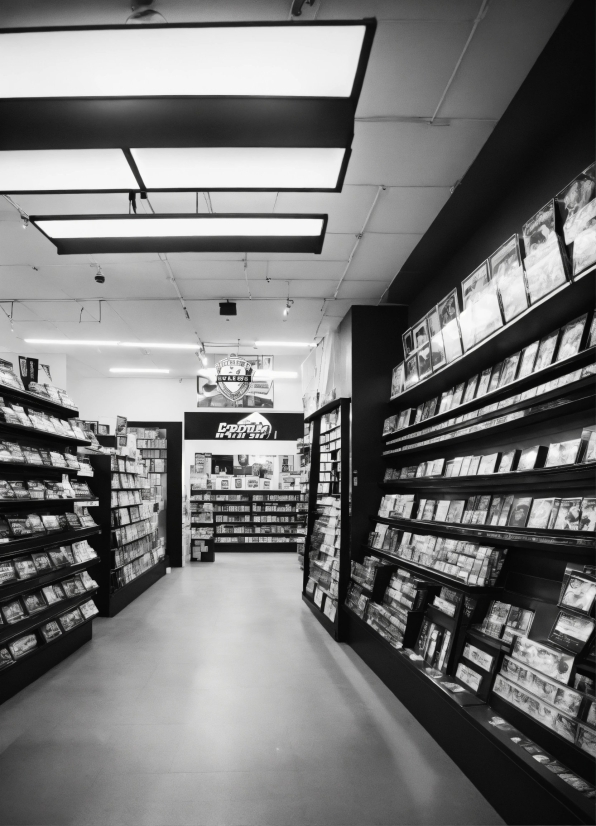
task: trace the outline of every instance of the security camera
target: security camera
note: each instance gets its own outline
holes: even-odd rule
[[[101,273],[99,273],[95,275],[95,281],[100,284],[106,283],[105,282],[105,276]]]

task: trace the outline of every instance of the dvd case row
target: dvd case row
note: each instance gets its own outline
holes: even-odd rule
[[[98,587],[96,582],[91,578],[87,571],[83,571],[82,573],[56,581],[42,588],[37,589],[18,597],[12,597],[0,603],[0,625],[14,625],[39,613],[44,611],[52,605],[81,595]]]
[[[566,195],[551,201],[524,225],[521,239],[515,234],[461,283],[462,306],[460,310],[457,289],[453,290],[417,323],[402,335],[404,359],[400,376],[396,376],[391,393],[393,397],[447,364],[459,358],[504,325],[513,321],[528,308],[581,274],[586,268],[596,263],[596,199],[594,193],[594,164],[573,181],[566,191],[573,191],[579,179],[590,182],[591,195],[578,212],[583,217],[571,231],[568,224],[570,214],[563,205]],[[583,226],[576,236],[575,228]]]
[[[75,404],[65,391],[50,384],[46,384],[39,382],[29,381],[26,389],[21,378],[14,371],[7,361],[0,365],[0,385],[16,390],[29,393],[67,408],[71,410],[75,410]]]
[[[393,432],[419,422],[450,411],[457,407],[488,395],[529,376],[537,374],[554,364],[566,361],[584,350],[596,346],[596,316],[592,316],[590,324],[587,313],[558,329],[554,330],[503,360],[444,392],[441,396],[431,398],[417,408],[404,410],[398,417],[389,417],[384,426],[384,432]],[[393,370],[392,384],[392,399],[401,393],[393,394],[394,383],[399,383],[400,365]],[[403,384],[400,392],[408,388]],[[568,379],[568,383],[575,379]]]
[[[38,536],[52,534],[64,531],[73,531],[91,527],[97,527],[96,523],[85,507],[78,513],[68,512],[59,514],[39,513],[7,513],[0,515],[0,543],[5,543],[31,536]]]
[[[21,658],[42,646],[55,640],[79,625],[91,619],[99,613],[94,602],[90,599],[60,615],[55,619],[41,625],[34,631],[12,640],[4,647],[0,648],[0,671],[16,664]]]
[[[561,468],[592,463],[596,460],[596,428],[584,428],[579,437],[551,443],[547,445],[537,445],[522,449],[518,448],[481,455],[469,455],[451,458],[436,458],[414,465],[398,468],[386,468],[384,482],[421,478],[442,478],[447,479],[474,476],[496,475],[506,473],[521,473],[538,469]]]
[[[493,495],[485,494],[471,496],[466,499],[447,499],[421,498],[416,502],[413,494],[405,495],[387,495],[383,497],[378,515],[387,518],[398,518],[452,524],[522,528],[541,530],[562,530],[595,532],[596,526],[596,497],[553,497],[535,498],[522,495],[506,494]]]
[[[36,551],[10,558],[0,560],[0,586],[42,576],[49,573],[69,567],[73,567],[97,558],[97,554],[89,545],[86,539],[68,545]]]
[[[66,475],[62,481],[53,480],[27,479],[12,480],[8,479],[0,479],[0,501],[41,500],[59,500],[66,499],[91,500],[95,498],[87,483],[79,480],[70,480]]]

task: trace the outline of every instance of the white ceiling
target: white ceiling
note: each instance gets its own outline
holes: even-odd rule
[[[191,320],[187,321],[165,263],[156,255],[57,256],[54,246],[32,228],[23,231],[18,214],[0,198],[0,302],[14,299],[12,335],[8,319],[0,313],[0,349],[40,352],[40,345],[27,345],[18,339],[55,337],[195,342],[195,331],[203,341],[227,346],[238,340],[246,352],[256,339],[310,341],[335,328],[353,303],[376,304],[449,197],[451,187],[465,174],[569,6],[572,0],[491,0],[432,125],[416,119],[432,117],[469,36],[482,0],[316,0],[313,8],[305,6],[302,19],[378,18],[378,27],[357,114],[353,152],[342,194],[212,193],[213,210],[223,212],[328,212],[328,231],[322,255],[248,254],[246,277],[241,254],[172,254],[167,256],[178,287],[187,304]],[[92,4],[85,0],[3,0],[0,9],[0,27],[122,23],[130,12],[128,0],[106,0]],[[156,0],[154,5],[170,22],[199,21],[286,20],[289,16],[291,0]],[[134,350],[124,353],[102,348],[68,348],[73,368],[82,376],[105,376],[110,366],[169,367],[176,376],[196,373],[197,361],[191,353]],[[127,212],[127,195],[49,195],[16,197],[20,206],[30,214]],[[157,212],[195,211],[194,194],[154,194],[150,201]],[[227,321],[218,315],[218,300],[236,299],[239,315]],[[286,323],[281,318],[287,295],[295,301]],[[99,263],[107,279],[103,286],[93,280]],[[368,217],[366,228],[348,267],[348,262]],[[198,211],[208,211],[201,195]],[[109,54],[90,58],[109,61]]]

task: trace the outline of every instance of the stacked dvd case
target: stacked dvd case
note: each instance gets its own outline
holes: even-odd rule
[[[77,476],[93,476],[86,458],[77,453],[92,444],[94,434],[89,435],[71,399],[57,388],[30,380],[26,386],[9,363],[2,361],[0,374],[0,703],[9,698],[92,637],[92,618],[97,614],[94,598],[98,586],[90,572],[100,559],[87,541],[100,531],[88,508],[95,499],[94,483]]]

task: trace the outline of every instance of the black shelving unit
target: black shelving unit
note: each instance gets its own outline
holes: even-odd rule
[[[427,650],[397,650],[349,606],[342,605],[345,639],[414,714],[509,823],[589,823],[593,818],[593,801],[544,768],[510,738],[520,735],[588,781],[593,781],[593,757],[491,691],[494,680],[511,645],[481,633],[478,627],[492,599],[535,613],[528,637],[544,645],[558,615],[561,586],[567,565],[593,566],[594,532],[518,528],[376,516],[368,510],[369,524],[384,523],[397,532],[396,551],[369,546],[363,531],[357,550],[352,539],[352,559],[358,562],[371,556],[435,583],[441,594],[459,593],[470,611],[470,620],[458,627],[434,604],[427,605],[425,619],[451,629],[457,636],[447,667],[440,672],[427,661]],[[592,348],[471,402],[382,437],[379,446],[386,466],[393,474],[431,459],[448,459],[473,454],[479,456],[578,438],[584,428],[594,425],[594,376],[584,369],[594,364],[596,349]],[[593,307],[595,267],[547,297],[471,351],[389,402],[387,416],[422,404],[493,365]],[[479,476],[425,476],[378,481],[382,493],[411,494],[417,499],[463,499],[475,494],[522,494],[534,498],[594,497],[594,463],[579,464]],[[403,532],[508,549],[505,561],[493,587],[479,588],[398,555]],[[462,661],[465,641],[493,654],[493,672],[482,676],[480,689],[464,683],[455,675]],[[591,642],[576,656],[571,677],[596,674]],[[570,383],[540,391],[542,384],[579,370],[585,371]],[[524,401],[514,397],[536,387],[540,392]],[[368,600],[381,600],[380,592],[364,591]],[[507,422],[503,416],[521,411],[524,415]],[[492,403],[500,407],[488,412],[481,409]],[[479,411],[462,422],[453,419]],[[447,689],[459,682],[459,694]],[[495,723],[500,717],[506,721],[500,729]],[[423,444],[440,435],[445,439]]]
[[[157,561],[147,569],[126,583],[119,586],[116,580],[116,573],[122,566],[115,564],[114,551],[112,517],[112,473],[118,471],[112,471],[112,456],[99,454],[90,458],[96,480],[94,491],[97,495],[98,505],[92,509],[95,520],[101,527],[101,535],[92,540],[93,546],[100,558],[96,576],[99,586],[96,603],[101,616],[112,617],[116,615],[158,580],[166,574],[166,568],[169,564],[167,555]],[[118,436],[100,436],[99,440],[103,447],[116,448]],[[141,491],[141,486],[126,489]],[[135,560],[131,559],[125,564],[130,564]]]
[[[181,567],[183,563],[182,524],[182,467],[183,441],[182,422],[170,421],[132,421],[128,422],[128,427],[164,430],[167,443],[167,463],[165,493],[165,504],[166,512],[165,517],[166,545],[169,562],[172,567]]]
[[[87,619],[47,643],[41,632],[42,626],[95,597],[97,589],[93,588],[76,596],[49,603],[41,610],[27,614],[16,623],[3,622],[0,628],[0,649],[5,648],[22,637],[32,635],[37,645],[0,671],[0,702],[4,702],[72,653],[92,638],[92,619]],[[25,558],[32,552],[45,551],[85,539],[92,539],[100,535],[100,526],[32,534],[0,543],[0,561],[5,562],[14,558]],[[87,560],[39,570],[38,575],[24,578],[9,579],[0,585],[0,606],[40,591],[47,586],[70,578],[96,566],[99,561],[96,556]],[[76,447],[89,445],[88,441],[46,432],[34,428],[3,422],[0,426],[1,437],[25,447],[29,446],[54,451],[76,453]],[[25,498],[0,500],[0,512],[2,516],[11,512],[55,515],[74,512],[76,503],[86,504],[90,498]],[[23,462],[0,462],[0,479],[23,482],[27,479],[61,481],[63,475],[75,477],[79,468],[50,464],[31,464]],[[27,409],[39,411],[65,420],[77,417],[79,412],[29,392],[2,385],[0,392],[6,403],[22,405]],[[90,480],[91,488],[94,489],[94,480]]]
[[[328,403],[304,419],[311,427],[310,480],[309,484],[307,529],[304,558],[303,592],[302,598],[322,625],[338,641],[342,639],[343,631],[342,614],[338,606],[344,601],[349,573],[349,546],[351,507],[350,496],[350,398],[339,398]],[[339,567],[337,589],[320,577],[321,569],[314,564],[319,552],[313,541],[315,533],[315,524],[322,512],[322,498],[331,497],[337,501],[340,523],[339,538],[340,546],[335,555]],[[327,600],[332,604],[332,619],[325,612]],[[332,464],[332,469],[323,471],[328,477],[321,477],[321,463],[327,467]],[[326,445],[339,445],[336,449],[322,451]],[[330,417],[338,417],[337,423],[327,422]],[[321,603],[317,605],[318,592],[322,595]]]
[[[301,497],[300,491],[263,489],[245,490],[210,490],[191,488],[191,529],[204,528],[214,532],[212,538],[206,540],[207,551],[209,555],[205,561],[212,561],[212,554],[220,552],[297,552],[298,537],[303,535],[304,519],[296,510]],[[273,517],[283,504],[292,506],[292,510],[278,513],[286,518],[293,517],[291,521],[267,521],[258,517]],[[205,503],[213,508],[211,521],[198,521],[196,514],[203,509]],[[277,534],[267,532],[267,525],[289,529],[278,533],[285,540],[276,542],[274,538]],[[242,507],[241,511],[226,511],[226,507]],[[260,537],[272,537],[274,541],[256,541]],[[244,525],[247,531],[241,531]],[[238,537],[236,542],[231,537]]]
[[[593,306],[596,266],[591,266],[577,279],[566,283],[531,306],[513,320],[500,328],[462,356],[400,394],[389,403],[392,410],[414,407],[495,364],[572,319],[581,315]]]

